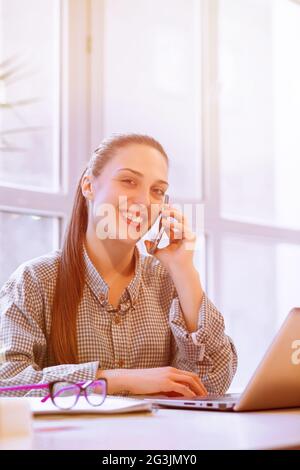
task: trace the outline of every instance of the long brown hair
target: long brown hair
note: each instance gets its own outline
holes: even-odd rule
[[[117,134],[102,141],[99,147],[94,151],[88,164],[82,175],[78,184],[71,216],[63,243],[57,274],[56,287],[53,300],[50,340],[50,350],[55,364],[73,364],[78,363],[77,330],[76,324],[78,307],[83,293],[85,278],[85,268],[83,254],[83,245],[88,224],[88,207],[81,188],[81,181],[84,175],[88,172],[97,178],[106,164],[115,154],[119,149],[132,144],[140,144],[152,147],[159,151],[166,159],[168,164],[168,157],[162,146],[156,140],[149,136],[137,134]]]

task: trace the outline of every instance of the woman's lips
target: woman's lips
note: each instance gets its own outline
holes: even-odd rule
[[[126,221],[127,225],[132,225],[138,228],[139,227],[140,229],[140,227],[143,222],[143,218],[139,215],[135,215],[129,214],[126,212],[120,212],[124,220]]]

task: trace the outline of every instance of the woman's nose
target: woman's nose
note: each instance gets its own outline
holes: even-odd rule
[[[144,210],[149,208],[151,204],[151,201],[150,194],[145,192],[141,193],[141,192],[137,194],[135,194],[137,195],[133,198],[132,203],[134,206],[141,206]]]

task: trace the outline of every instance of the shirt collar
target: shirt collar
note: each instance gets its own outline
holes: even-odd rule
[[[93,292],[102,304],[105,305],[109,302],[108,297],[109,287],[95,267],[89,257],[84,244],[83,245],[83,250],[84,260],[86,272],[86,281],[89,286]],[[135,272],[134,276],[124,291],[121,297],[120,301],[121,305],[127,298],[128,295],[133,306],[136,303],[138,296],[141,279],[142,263],[142,257],[140,251],[136,245],[134,250],[135,264]]]

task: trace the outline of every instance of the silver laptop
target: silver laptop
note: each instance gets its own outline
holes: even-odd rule
[[[192,399],[182,398],[157,398],[149,399],[152,403],[160,406],[176,408],[235,411],[245,411],[284,408],[300,407],[300,308],[292,309],[270,346],[242,394],[226,394],[223,396],[215,396],[197,397]]]

